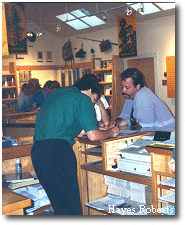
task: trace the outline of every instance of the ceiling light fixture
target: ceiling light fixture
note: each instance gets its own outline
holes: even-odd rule
[[[57,32],[60,32],[61,30],[61,24],[57,24],[56,29]]]
[[[42,27],[41,22],[41,8],[40,10],[40,28],[38,29],[37,36],[39,36],[39,37],[44,35],[45,33],[45,29]]]
[[[46,33],[44,32],[46,31],[42,30],[37,32],[37,36],[39,36],[39,37],[44,35]]]
[[[28,30],[27,35],[28,37],[32,37],[33,35],[33,33],[29,31]]]
[[[128,17],[129,16],[132,14],[132,8],[131,7],[127,7],[126,12]]]
[[[103,21],[108,21],[109,17],[109,15],[107,11],[105,11],[102,15]]]
[[[142,2],[140,5],[140,8],[137,9],[138,12],[142,14],[144,13],[144,4]]]

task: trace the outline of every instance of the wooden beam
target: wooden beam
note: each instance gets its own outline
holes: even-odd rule
[[[56,70],[61,68],[64,69],[81,68],[91,68],[91,62],[85,62],[83,63],[77,63],[74,65],[33,65],[35,66],[31,65],[17,65],[15,66],[17,70]],[[3,66],[2,64],[2,71],[9,71],[9,66]]]
[[[20,66],[18,65],[16,66],[17,70],[56,70],[62,67],[63,66],[55,65],[42,65],[28,66],[30,65],[26,66]]]

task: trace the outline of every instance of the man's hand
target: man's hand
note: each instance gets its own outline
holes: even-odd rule
[[[110,136],[115,137],[119,135],[119,127],[117,126],[115,126],[111,128],[111,130],[113,134]]]
[[[109,122],[108,127],[111,128],[114,126],[118,126],[117,125],[120,127],[121,126],[127,126],[127,122],[123,119],[121,118],[117,118],[116,120]]]
[[[175,160],[172,158],[168,164],[170,169],[173,171],[171,172],[175,172]]]

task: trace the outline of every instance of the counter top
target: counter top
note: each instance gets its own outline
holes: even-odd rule
[[[20,215],[20,211],[17,210],[22,210],[22,216],[23,214],[23,208],[25,208],[31,206],[31,199],[30,199],[26,197],[15,193],[10,190],[12,189],[8,189],[2,188],[2,214],[9,214],[16,215],[16,210],[19,214],[17,215]]]
[[[28,136],[30,137],[22,137],[18,138],[17,143],[18,141],[18,146],[13,147],[5,148],[2,149],[2,160],[11,159],[19,157],[30,156],[31,154],[31,150],[33,146],[33,136]]]
[[[37,114],[37,112],[25,112],[21,113],[13,112],[3,112],[2,117],[3,127],[35,127],[36,118]]]

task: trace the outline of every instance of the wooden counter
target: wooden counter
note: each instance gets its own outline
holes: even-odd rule
[[[148,185],[152,185],[152,180],[150,177],[138,175],[130,173],[124,172],[120,172],[117,170],[112,169],[112,165],[116,163],[113,161],[119,157],[119,151],[125,147],[131,144],[131,138],[134,142],[138,139],[142,139],[143,135],[154,133],[153,131],[140,133],[138,129],[138,132],[130,135],[120,136],[115,138],[111,138],[101,141],[92,142],[86,137],[79,137],[75,138],[76,144],[72,147],[76,155],[77,160],[78,176],[78,181],[80,190],[80,194],[82,210],[83,215],[105,215],[101,212],[99,212],[84,205],[84,203],[90,202],[105,197],[107,194],[107,187],[104,180],[104,175],[106,175],[130,181]],[[101,145],[102,150],[102,154],[92,153],[87,150],[92,147],[96,147]]]
[[[3,123],[2,122],[3,131],[3,135],[6,136],[10,136],[14,139],[21,137],[33,136],[35,131],[35,124],[37,112],[27,112],[21,113],[13,112],[15,113],[9,112],[5,113],[5,111],[2,115],[2,119]]]
[[[31,199],[30,199],[26,197],[15,193],[10,190],[12,189],[8,189],[2,188],[2,214],[5,215],[24,215],[24,208],[31,206]]]

